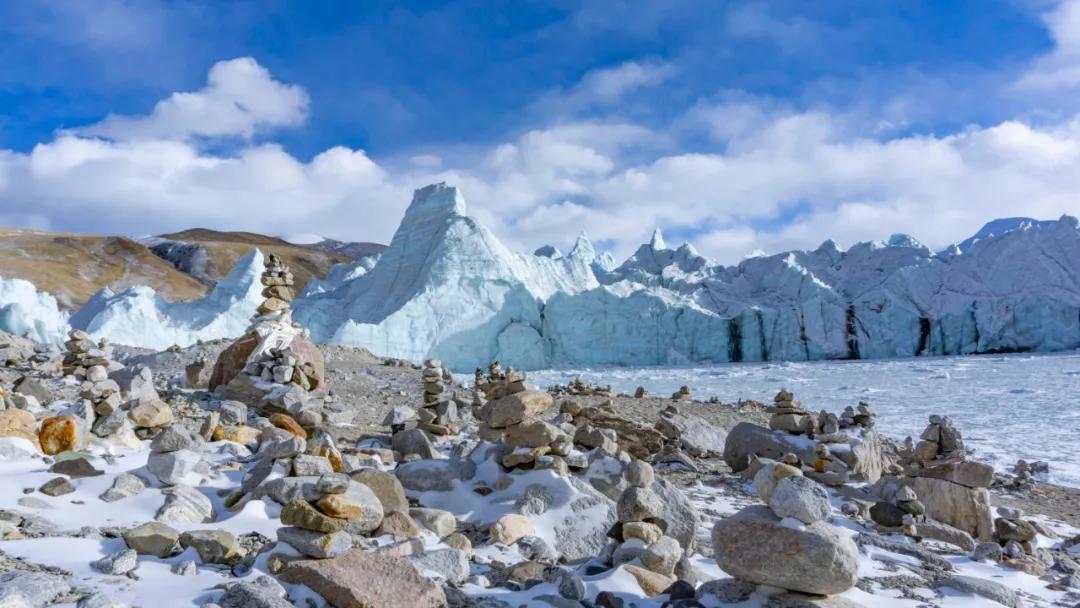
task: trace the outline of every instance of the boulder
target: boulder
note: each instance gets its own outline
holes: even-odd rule
[[[211,391],[220,386],[227,385],[244,370],[250,356],[261,340],[258,334],[252,332],[242,335],[219,355],[209,379],[207,386]],[[301,335],[297,335],[288,346],[298,360],[297,369],[305,368],[311,373],[306,373],[310,389],[315,390],[325,385],[325,364],[323,355],[316,345]]]
[[[67,577],[43,572],[15,571],[0,573],[0,606],[15,608],[33,607],[38,608],[52,605],[57,598],[70,592],[73,586],[68,582]]]
[[[228,531],[217,529],[187,531],[181,534],[179,541],[182,548],[194,548],[199,555],[201,560],[205,564],[215,564],[232,565],[238,562],[243,556],[243,551],[236,536]]]
[[[660,499],[662,505],[660,517],[666,525],[665,534],[677,540],[684,550],[690,550],[700,524],[700,517],[696,509],[685,494],[665,479],[656,479],[650,488]]]
[[[838,594],[851,588],[857,580],[859,553],[857,546],[846,533],[825,522],[816,522],[799,529],[783,525],[780,519],[765,505],[754,505],[714,524],[712,535],[713,548],[718,565],[729,575],[752,582],[800,592],[825,595]]]
[[[151,453],[148,458],[147,467],[159,480],[163,485],[174,485],[183,482],[188,475],[194,472],[198,464],[203,460],[199,453],[185,449],[180,451],[164,453]]]
[[[447,602],[444,592],[439,585],[420,575],[415,566],[405,558],[377,553],[368,553],[361,549],[352,549],[340,557],[323,560],[306,560],[290,562],[277,576],[289,584],[305,585],[327,600],[330,604],[343,608],[443,608]]]
[[[987,488],[992,484],[994,477],[994,470],[992,466],[986,463],[968,460],[956,462],[952,461],[937,465],[927,466],[919,471],[919,476],[944,480],[971,488]]]
[[[499,518],[490,528],[490,534],[493,541],[505,545],[512,545],[523,537],[535,534],[535,529],[530,519],[524,515],[516,514],[506,514]]]
[[[814,451],[814,444],[803,437],[777,431],[749,422],[740,422],[728,434],[725,442],[723,458],[734,472],[744,471],[749,465],[751,456],[779,460],[787,453],[795,453],[805,462],[813,462],[817,457]],[[858,436],[850,438],[850,444],[831,444],[830,448],[835,456],[848,466],[851,474],[858,476],[868,483],[875,483],[881,476],[885,467],[885,460],[882,450],[882,442],[874,429],[866,429]]]
[[[38,435],[38,441],[44,454],[55,455],[66,451],[82,449],[87,444],[87,430],[80,420],[71,415],[48,418],[42,421],[41,429]]]
[[[547,392],[528,390],[506,396],[488,403],[484,407],[484,419],[490,428],[499,429],[520,423],[528,417],[534,417],[544,413],[553,404],[553,398]]]
[[[166,558],[179,551],[179,545],[180,533],[167,525],[156,522],[149,522],[136,527],[124,534],[124,539],[128,547],[134,550],[141,555],[151,555],[161,558]]]
[[[669,440],[678,440],[682,445],[685,451],[697,457],[707,457],[711,455],[719,455],[723,453],[726,440],[726,433],[698,416],[681,412],[672,414],[662,414],[655,427],[661,433]]]
[[[343,554],[352,547],[352,539],[348,532],[342,531],[326,533],[295,527],[283,527],[278,529],[277,534],[278,540],[290,545],[306,556],[321,559],[335,557]]]
[[[376,495],[382,506],[384,514],[395,512],[408,513],[409,505],[402,483],[393,474],[375,469],[360,469],[349,474],[354,481],[366,486]]]
[[[24,439],[30,442],[36,446],[39,446],[39,439],[37,429],[37,422],[34,416],[30,412],[19,409],[7,409],[0,412],[0,437],[14,437]]]
[[[153,398],[143,398],[138,400],[136,404],[128,412],[128,417],[136,427],[142,427],[153,428],[166,426],[174,422],[174,416],[172,411],[167,404],[155,397]]]
[[[377,496],[367,486],[357,482],[350,482],[346,492],[338,494],[327,494],[318,499],[315,504],[319,511],[328,516],[349,520],[349,531],[365,533],[376,529],[381,522],[384,515],[382,505]]]
[[[940,479],[918,477],[908,481],[926,508],[926,516],[969,533],[976,539],[984,541],[990,539],[993,533],[993,521],[990,509],[990,500],[988,491],[984,488],[972,488]]]
[[[468,557],[464,551],[451,548],[429,550],[406,557],[421,572],[432,572],[454,585],[461,585],[468,578],[470,569]]]
[[[790,476],[779,480],[769,500],[769,506],[777,516],[783,518],[788,517],[796,519],[806,524],[827,520],[831,514],[831,507],[827,490],[820,484],[804,476]]]
[[[208,497],[193,487],[184,485],[177,485],[165,490],[166,496],[164,504],[155,515],[155,519],[160,522],[171,523],[202,523],[212,521],[213,517],[213,504]]]

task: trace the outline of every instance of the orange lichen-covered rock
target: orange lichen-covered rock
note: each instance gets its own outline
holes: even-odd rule
[[[48,455],[53,455],[68,451],[83,448],[85,443],[85,433],[74,416],[66,415],[45,419],[42,424],[38,437],[43,452]]]
[[[308,436],[307,432],[289,415],[281,413],[272,413],[269,418],[270,423],[276,427],[287,431],[298,437],[306,440]]]

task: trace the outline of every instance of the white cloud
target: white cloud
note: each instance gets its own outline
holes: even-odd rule
[[[1017,83],[1018,87],[1022,89],[1049,91],[1080,88],[1080,0],[1063,0],[1043,15],[1043,20],[1047,27],[1055,44],[1054,49],[1048,54],[1036,60],[1029,71],[1023,75]]]
[[[490,145],[430,149],[376,162],[363,151],[335,146],[303,162],[275,144],[244,144],[230,156],[200,146],[203,136],[241,135],[302,120],[307,97],[301,88],[276,82],[252,60],[215,65],[206,89],[171,96],[143,118],[111,118],[89,130],[63,133],[25,154],[0,150],[0,207],[3,221],[39,225],[46,216],[56,228],[140,235],[203,226],[278,234],[315,233],[341,239],[388,241],[414,188],[443,179],[462,188],[475,215],[514,248],[529,251],[548,242],[567,250],[579,232],[613,244],[618,255],[628,255],[657,226],[694,235],[699,250],[724,262],[736,262],[751,251],[815,247],[827,237],[846,245],[904,231],[937,248],[962,239],[995,217],[1028,215],[1043,219],[1080,211],[1080,118],[1045,126],[1013,121],[946,134],[887,136],[852,116],[825,109],[799,110],[762,98],[696,106],[674,122],[698,127],[715,139],[683,152],[668,130],[616,119],[557,122]],[[261,89],[259,103],[229,104],[252,94]]]
[[[210,69],[206,86],[196,92],[178,92],[157,103],[149,115],[136,117],[111,115],[101,122],[78,130],[79,134],[120,140],[143,139],[184,139],[194,137],[219,137],[238,136],[249,138],[259,130],[299,125],[305,120],[310,102],[302,87],[275,82],[267,70],[249,57],[218,62]]]

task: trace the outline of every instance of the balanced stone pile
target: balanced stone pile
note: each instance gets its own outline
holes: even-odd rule
[[[80,330],[72,330],[69,334],[69,340],[64,343],[67,353],[63,359],[62,368],[64,374],[92,382],[102,382],[108,377],[110,364],[111,347],[103,341],[99,344],[93,341],[89,334]]]
[[[792,393],[786,389],[782,389],[775,397],[773,405],[765,410],[772,415],[769,421],[769,428],[795,434],[808,434],[813,435],[817,429],[817,420],[803,409]]]
[[[754,485],[759,495],[767,504],[747,507],[735,514],[716,523],[711,534],[717,564],[728,574],[748,582],[816,595],[833,595],[850,589],[857,581],[859,551],[850,536],[828,522],[831,512],[827,489],[816,482],[804,476],[799,468],[785,463],[764,460],[754,477]]]
[[[508,373],[505,382],[487,393],[494,396],[481,409],[479,434],[481,439],[503,443],[505,449],[502,458],[502,465],[508,468],[521,467],[534,467],[552,468],[565,472],[567,465],[563,459],[573,451],[572,435],[564,429],[543,419],[553,402],[553,398],[546,392],[527,389],[523,377],[518,379]]]
[[[585,382],[579,378],[576,378],[567,385],[554,385],[549,390],[554,394],[563,394],[575,396],[607,396],[612,393],[612,389],[610,385],[606,386],[595,386]]]
[[[321,352],[310,340],[307,332],[292,322],[290,303],[294,296],[292,272],[275,254],[269,254],[264,261],[265,269],[261,277],[265,299],[258,309],[247,332],[220,354],[207,385],[210,390],[216,390],[223,398],[239,400],[258,408],[269,406],[300,420],[306,424],[316,424],[322,420],[321,400],[308,397],[308,393],[324,387],[324,361]]]
[[[671,395],[672,400],[679,401],[693,401],[693,395],[691,390],[688,386],[684,385]]]
[[[609,534],[618,544],[613,551],[612,558],[614,566],[620,566],[633,575],[647,595],[657,595],[676,582],[676,571],[684,555],[684,549],[678,540],[665,534],[668,524],[664,519],[664,502],[652,488],[655,480],[655,474],[650,464],[640,460],[633,460],[624,468],[623,475],[628,486],[619,498],[616,505],[617,522]],[[639,560],[640,565],[630,564],[633,560]]]
[[[292,496],[281,513],[281,521],[286,526],[278,529],[278,540],[289,544],[308,557],[317,558],[331,558],[344,553],[353,547],[353,536],[362,537],[378,529],[383,520],[384,514],[381,502],[368,486],[351,480],[348,476],[340,473],[325,472],[317,477],[310,475],[288,478],[296,481],[293,488],[281,490],[285,495],[274,499]]]
[[[997,507],[997,517],[994,522],[993,542],[1002,547],[995,558],[1008,566],[1040,576],[1045,573],[1045,567],[1037,557],[1037,537],[1040,532],[1044,532],[1035,521],[1025,519],[1023,511],[1017,508]]]
[[[459,414],[458,405],[454,398],[452,393],[447,392],[444,382],[449,373],[443,369],[440,361],[436,359],[431,359],[426,362],[422,372],[423,388],[423,406],[417,411],[418,423],[419,428],[434,435],[443,436],[455,435],[459,433],[461,428],[461,418]]]
[[[918,497],[928,518],[968,533],[976,539],[986,541],[993,535],[988,488],[994,479],[994,471],[991,465],[969,459],[961,433],[947,417],[932,415],[918,442],[907,441],[908,448],[902,452],[902,476],[891,475],[881,478],[875,490],[884,501],[895,502],[895,497],[903,487],[910,487]]]

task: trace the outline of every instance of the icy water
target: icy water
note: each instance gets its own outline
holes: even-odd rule
[[[640,385],[655,395],[669,395],[684,384],[690,386],[698,400],[715,396],[728,403],[741,399],[770,400],[781,387],[789,387],[808,410],[839,411],[862,400],[871,404],[878,413],[878,427],[883,433],[900,438],[909,435],[917,437],[931,414],[950,415],[962,432],[969,449],[1001,469],[1008,468],[1020,458],[1050,462],[1049,481],[1080,488],[1080,459],[1077,455],[1080,425],[1080,352],[1053,354],[952,357],[862,361],[784,362],[753,364],[729,364],[694,367],[615,367],[533,371],[528,376],[537,385],[565,384],[576,377],[593,384],[610,384],[618,392],[631,393]]]

